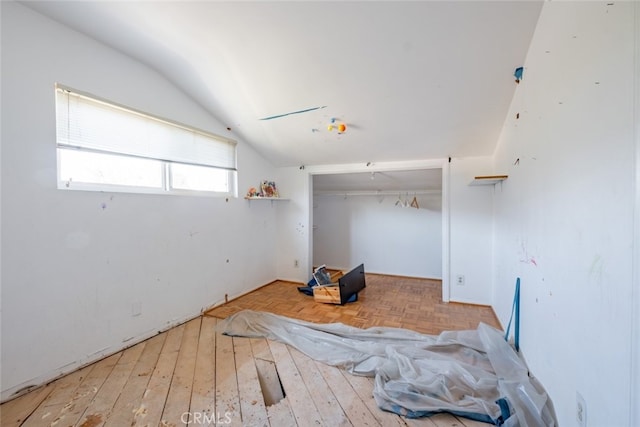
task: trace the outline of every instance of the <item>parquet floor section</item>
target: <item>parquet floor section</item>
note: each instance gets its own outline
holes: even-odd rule
[[[344,305],[320,304],[314,302],[312,297],[302,294],[297,290],[298,284],[281,281],[274,282],[228,303],[208,311],[205,315],[223,318],[245,309],[269,312],[293,318],[320,323],[339,322],[362,328],[377,326],[399,327],[413,330],[427,334],[438,334],[443,331],[473,329],[481,322],[500,328],[498,321],[491,307],[456,303],[443,303],[441,295],[441,281],[374,274],[366,274],[366,288],[359,293],[358,301]]]
[[[337,368],[324,365],[283,344],[263,339],[233,338],[222,335],[214,329],[220,318],[245,308],[267,311],[311,321],[338,321],[362,327],[377,325],[408,327],[428,333],[475,326],[479,320],[498,325],[490,308],[464,305],[439,303],[439,282],[371,275],[367,275],[367,287],[357,302],[341,306],[319,304],[297,291],[297,285],[289,282],[276,282],[210,311],[206,314],[85,367],[0,406],[0,425],[4,427],[25,426],[203,426],[383,426],[476,427],[484,424],[444,414],[418,420],[408,420],[378,409],[372,396],[373,379],[353,376]],[[276,404],[266,405],[264,397],[265,367],[274,366],[286,396]]]

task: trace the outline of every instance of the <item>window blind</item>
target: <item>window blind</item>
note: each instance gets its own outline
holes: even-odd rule
[[[139,157],[188,164],[206,166],[236,171],[236,145],[235,141],[173,123],[80,94],[58,86],[56,90],[57,126],[57,139],[58,147],[122,154]]]

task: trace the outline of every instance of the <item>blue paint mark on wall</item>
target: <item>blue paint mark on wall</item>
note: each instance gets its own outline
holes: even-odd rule
[[[321,106],[319,107],[315,107],[302,110],[295,111],[287,113],[262,118],[259,120],[270,120],[287,116],[292,115],[299,114],[312,111],[322,109],[327,107],[325,106]]]

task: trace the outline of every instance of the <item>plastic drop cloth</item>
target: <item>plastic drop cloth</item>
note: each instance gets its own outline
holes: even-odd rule
[[[411,418],[416,418],[446,412],[497,425],[514,426],[556,426],[557,422],[551,401],[540,385],[529,375],[527,367],[498,330],[481,323],[477,330],[443,332],[437,336],[426,335],[404,329],[384,327],[361,329],[338,323],[316,324],[262,312],[242,311],[225,319],[218,327],[221,332],[229,336],[262,337],[281,342],[291,346],[320,362],[345,369],[352,374],[375,377],[373,394],[379,408]]]

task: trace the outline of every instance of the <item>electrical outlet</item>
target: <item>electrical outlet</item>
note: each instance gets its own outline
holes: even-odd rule
[[[587,427],[587,408],[585,400],[579,392],[576,392],[576,419],[579,427]]]
[[[296,258],[294,261],[294,267],[297,268],[299,267],[299,262]]]
[[[456,284],[459,286],[464,286],[465,282],[465,276],[463,275],[457,275],[456,278]]]

